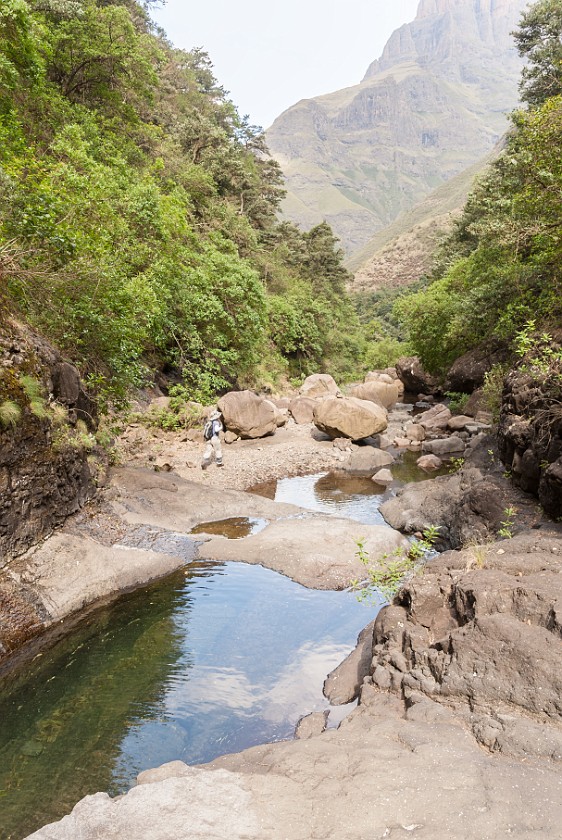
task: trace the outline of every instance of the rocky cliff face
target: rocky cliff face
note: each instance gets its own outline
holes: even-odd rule
[[[63,360],[57,352],[40,337],[21,325],[6,320],[0,327],[0,569],[14,556],[20,553],[64,521],[67,516],[79,509],[95,490],[88,457],[93,440],[86,430],[81,434],[79,420],[93,426],[95,408],[82,388],[77,370]]]
[[[559,522],[562,516],[562,380],[559,362],[556,369],[552,369],[547,373],[529,364],[526,369],[512,371],[505,380],[498,434],[500,452],[503,462],[510,471],[514,483],[525,491],[537,496],[545,512]]]
[[[510,35],[526,5],[526,0],[421,0],[416,19],[393,33],[381,57],[370,66],[363,81],[355,87],[297,103],[278,118],[266,135],[272,154],[280,161],[287,179],[288,194],[283,209],[287,216],[306,228],[325,219],[333,226],[349,255],[364,245],[371,236],[436,188],[487,154],[507,128],[506,114],[516,105],[520,63]]]

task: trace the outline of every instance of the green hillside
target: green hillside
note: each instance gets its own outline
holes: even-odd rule
[[[373,63],[362,81],[353,87],[298,102],[278,117],[267,133],[268,143],[286,178],[287,196],[281,204],[285,217],[306,228],[324,219],[332,225],[354,267],[358,265],[356,256],[383,229],[438,188],[479,161],[492,150],[508,126],[507,115],[517,103],[517,84],[522,65],[511,35],[528,0],[503,0],[497,3],[476,3],[471,0],[444,0],[439,3],[420,3],[416,19],[397,30],[391,37],[380,59]]]
[[[433,254],[440,240],[451,227],[455,217],[459,215],[475,180],[495,157],[490,154],[435,190],[425,199],[410,210],[404,212],[393,222],[374,236],[362,249],[345,260],[346,267],[355,274],[350,286],[354,292],[375,290],[383,286],[401,286],[415,282],[431,271]]]
[[[348,277],[329,226],[321,224],[304,234],[276,217],[283,191],[280,167],[269,156],[261,130],[249,125],[216,82],[209,57],[203,52],[176,50],[150,20],[148,4],[124,0],[4,0],[0,5],[0,268],[2,313],[24,319],[53,342],[77,365],[103,403],[124,398],[130,388],[150,381],[154,368],[165,369],[184,382],[189,397],[207,400],[225,387],[302,374],[329,366],[347,375],[361,366],[366,348],[355,313],[344,291]]]

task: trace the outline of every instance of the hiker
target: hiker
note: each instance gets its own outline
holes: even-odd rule
[[[222,467],[223,465],[220,435],[224,428],[221,419],[221,412],[215,409],[210,415],[204,426],[203,433],[206,443],[201,466],[204,471],[211,464],[214,456],[216,460],[216,465]]]

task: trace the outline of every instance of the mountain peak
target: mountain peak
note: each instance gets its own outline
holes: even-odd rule
[[[383,51],[382,56],[370,65],[364,79],[368,79],[405,61],[412,61],[421,65],[435,65],[449,62],[453,65],[465,67],[481,61],[483,56],[488,60],[494,61],[498,53],[506,55],[511,63],[519,69],[520,63],[511,34],[518,22],[521,13],[527,4],[527,0],[420,0],[415,20],[402,26],[392,34]],[[452,67],[444,74],[450,77]]]
[[[380,58],[371,64],[362,83],[344,90],[301,101],[284,112],[267,132],[268,147],[281,164],[286,178],[288,193],[282,209],[287,217],[306,228],[325,220],[331,224],[349,255],[360,250],[376,233],[437,188],[489,153],[508,126],[507,114],[517,105],[521,63],[511,35],[528,0],[420,0],[415,20],[398,28],[389,39]]]

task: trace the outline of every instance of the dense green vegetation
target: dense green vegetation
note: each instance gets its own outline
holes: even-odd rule
[[[516,39],[521,55],[528,59],[521,86],[522,97],[529,107],[512,114],[512,126],[503,151],[474,189],[457,224],[441,250],[438,268],[427,287],[399,301],[394,312],[406,326],[414,349],[430,372],[442,372],[460,355],[488,338],[498,338],[516,349],[517,337],[530,321],[541,331],[559,335],[562,311],[562,7],[559,0],[539,0],[523,15]]]
[[[343,378],[360,368],[368,348],[359,320],[343,288],[348,276],[330,228],[323,223],[305,234],[275,216],[283,192],[281,170],[269,156],[261,130],[242,118],[215,79],[208,55],[201,51],[175,50],[150,20],[149,6],[132,0],[3,0],[0,10],[0,301],[5,310],[24,318],[57,344],[78,366],[101,397],[112,401],[125,397],[130,386],[146,382],[150,370],[159,366],[180,376],[192,398],[206,400],[234,383],[246,384],[328,368]]]

